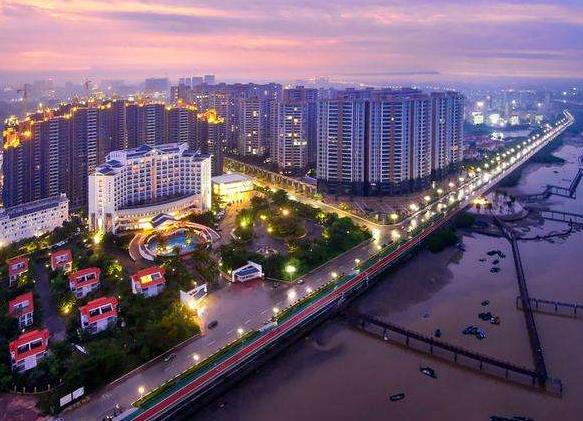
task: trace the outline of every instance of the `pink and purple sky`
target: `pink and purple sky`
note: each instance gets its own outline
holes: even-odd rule
[[[382,79],[412,76],[465,80],[504,77],[539,78],[583,78],[583,0],[332,0],[156,0],[0,0],[0,80],[49,77],[81,79],[87,77],[138,79],[150,76],[176,77],[214,72],[222,80],[290,80],[318,75],[349,79]]]

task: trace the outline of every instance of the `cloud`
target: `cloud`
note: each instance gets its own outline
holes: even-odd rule
[[[185,74],[213,72],[223,77],[244,80],[248,78],[286,80],[318,74],[385,79],[400,76],[494,76],[509,73],[526,76],[583,77],[583,5],[578,1],[424,0],[247,0],[243,2],[239,0],[168,0],[148,1],[126,0],[2,0],[0,4],[0,54],[11,59],[0,61],[0,72],[13,75],[34,73],[42,76],[64,73],[82,78],[88,76],[120,77],[135,79],[158,73],[175,77]]]

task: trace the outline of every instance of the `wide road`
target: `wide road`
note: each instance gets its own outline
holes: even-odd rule
[[[138,388],[142,387],[148,391],[192,365],[194,356],[203,358],[211,354],[236,337],[238,328],[249,330],[258,329],[270,318],[274,307],[283,308],[290,302],[306,294],[309,288],[315,289],[329,281],[333,272],[349,272],[353,267],[356,259],[363,260],[378,251],[378,242],[365,244],[323,267],[305,278],[305,284],[301,286],[287,286],[274,289],[267,283],[257,283],[250,285],[233,285],[210,295],[204,321],[219,320],[218,328],[204,332],[203,337],[177,352],[177,357],[169,363],[161,362],[135,374],[100,393],[84,405],[63,415],[65,420],[100,420],[111,411],[116,404],[126,408],[139,396]],[[575,120],[567,113],[563,122],[558,126],[507,158],[505,162],[499,162],[496,168],[482,173],[460,185],[457,190],[440,199],[442,203],[455,196],[463,202],[456,209],[463,209],[474,196],[483,194],[557,136]],[[338,298],[338,294],[334,294],[314,308],[309,307],[268,334],[270,339],[276,339],[321,310],[326,305]],[[382,265],[390,264],[397,257],[440,226],[443,222],[430,227],[413,240],[383,261]],[[414,218],[421,218],[428,212],[433,212],[430,206],[438,207],[441,203],[434,203],[423,209],[407,220],[402,222],[399,229],[405,231]],[[396,228],[392,227],[379,233],[382,242]],[[365,278],[360,275],[346,284],[349,289]],[[378,263],[367,270],[366,275],[380,268]],[[182,393],[182,397],[189,395],[196,388]],[[156,419],[153,415],[140,419]],[[267,342],[266,335],[259,339]],[[291,325],[286,323],[291,320],[296,321]],[[293,287],[294,293],[289,292]],[[311,308],[309,313],[304,312]],[[448,216],[454,213],[450,211]]]

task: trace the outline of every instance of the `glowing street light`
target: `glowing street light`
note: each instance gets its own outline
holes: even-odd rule
[[[143,396],[145,392],[145,387],[143,386],[139,386],[138,391],[140,395],[140,399],[144,397]]]
[[[338,277],[338,273],[336,272],[332,272],[331,275],[333,279],[337,279]]]
[[[282,215],[284,216],[288,216],[290,213],[289,209],[285,208],[283,209],[282,210]]]
[[[279,308],[275,307],[272,309],[272,310],[275,316],[276,315],[279,313],[279,310],[280,312]]]
[[[310,294],[314,291],[313,290],[311,287],[307,287],[306,290],[307,293]]]
[[[193,354],[193,356],[192,356],[194,361],[197,362],[199,362],[200,358],[201,357],[197,354]]]
[[[244,329],[242,328],[238,328],[237,330],[237,334],[239,335],[240,338],[243,335],[244,331]]]
[[[290,281],[293,277],[294,273],[296,273],[297,269],[294,265],[289,264],[285,266],[285,272],[289,275]]]

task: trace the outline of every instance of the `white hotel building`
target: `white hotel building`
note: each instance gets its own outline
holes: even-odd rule
[[[168,214],[180,218],[192,212],[202,212],[211,208],[211,157],[189,149],[187,143],[170,143],[153,146],[143,145],[134,149],[115,151],[108,154],[106,163],[97,167],[95,173],[89,176],[89,221],[91,229],[109,232],[114,232],[151,227],[151,220],[161,214]]]
[[[14,242],[33,237],[37,237],[51,231],[60,226],[69,219],[69,201],[66,195],[62,194],[54,197],[39,200],[16,206],[9,208],[0,209],[0,247]]]

